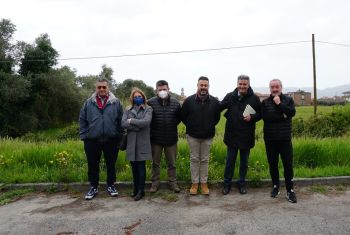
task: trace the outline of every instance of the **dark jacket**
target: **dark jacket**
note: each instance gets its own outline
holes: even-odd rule
[[[261,104],[259,98],[254,94],[253,90],[249,86],[247,95],[240,98],[238,95],[238,91],[237,87],[233,92],[227,94],[221,103],[221,109],[227,109],[224,115],[227,119],[225,127],[224,143],[231,148],[237,147],[240,149],[249,149],[255,146],[255,132],[256,122],[261,119]],[[244,121],[243,113],[245,109],[248,104],[256,111],[256,114],[252,114],[249,122]]]
[[[181,111],[181,121],[185,124],[186,128],[186,133],[194,138],[203,139],[207,139],[215,137],[215,125],[219,122],[220,118],[220,108],[219,101],[214,97],[210,95],[203,102],[198,98],[196,94],[194,94],[185,99]]]
[[[149,106],[141,105],[138,109],[132,106],[127,108],[124,113],[122,120],[122,127],[127,130],[127,138],[126,159],[130,161],[140,161],[151,160],[152,156],[150,138],[150,125],[152,118],[152,108]],[[131,123],[128,123],[127,119],[131,119]]]
[[[102,110],[98,108],[95,92],[84,104],[80,112],[79,119],[80,128],[79,131],[80,139],[83,140],[87,139],[100,140],[102,141],[110,139],[117,139],[121,137],[122,130],[121,129],[121,121],[123,113],[123,109],[121,103],[110,91],[109,98],[105,106]]]
[[[273,96],[266,98],[262,103],[262,118],[264,121],[264,137],[265,141],[291,141],[292,122],[292,118],[296,112],[294,102],[292,98],[283,94],[280,95],[281,103],[278,105],[276,105],[273,100]]]
[[[173,145],[177,143],[178,139],[178,133],[177,126],[180,121],[180,111],[181,107],[179,101],[169,96],[168,99],[163,100],[156,96],[147,101],[148,105],[152,107],[153,111],[152,115],[151,132],[151,143],[162,145]]]

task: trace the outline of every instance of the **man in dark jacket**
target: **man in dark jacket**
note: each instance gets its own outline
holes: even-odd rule
[[[271,193],[271,197],[277,197],[279,194],[279,173],[278,168],[279,154],[281,157],[284,169],[285,184],[287,192],[287,200],[293,203],[298,202],[293,188],[293,151],[291,138],[292,124],[292,118],[296,112],[294,102],[292,98],[283,94],[282,91],[282,82],[278,79],[272,79],[269,84],[271,95],[262,102],[262,117],[264,121],[264,138],[267,156],[269,164],[270,174],[272,179],[273,187]]]
[[[177,126],[180,121],[180,103],[174,98],[170,96],[168,82],[164,80],[161,80],[156,83],[156,96],[150,99],[148,103],[153,109],[151,128],[152,161],[153,159],[152,168],[152,185],[149,191],[153,193],[157,191],[160,183],[160,168],[161,156],[164,150],[165,157],[167,164],[169,185],[170,189],[179,194],[180,190],[177,184],[176,177],[176,166],[175,164],[177,152],[177,147],[178,135]]]
[[[205,195],[209,195],[209,189],[207,184],[208,174],[208,167],[210,151],[210,147],[214,136],[215,136],[215,125],[220,121],[220,108],[219,101],[214,97],[209,94],[209,79],[203,76],[198,79],[197,88],[197,93],[186,98],[181,109],[181,118],[186,127],[187,138],[190,150],[190,164],[192,185],[190,191],[190,195],[197,195],[199,183],[201,183],[201,193]]]
[[[123,109],[119,100],[109,91],[108,80],[101,78],[96,83],[96,91],[84,104],[80,112],[79,120],[80,126],[80,137],[84,142],[84,149],[87,157],[88,165],[88,179],[91,185],[90,190],[86,193],[85,198],[87,200],[91,200],[98,192],[99,174],[99,165],[102,151],[104,155],[107,171],[107,191],[112,196],[117,196],[118,194],[114,184],[116,179],[115,165],[118,153],[118,142],[121,136],[121,121],[123,114]]]
[[[235,164],[239,149],[240,152],[240,162],[239,179],[237,183],[240,194],[246,194],[245,180],[247,172],[250,149],[254,147],[255,143],[255,123],[261,119],[260,111],[261,107],[259,98],[254,93],[250,85],[250,81],[249,76],[244,75],[240,75],[237,80],[237,87],[234,91],[227,94],[221,103],[221,109],[227,109],[224,115],[227,119],[225,129],[224,142],[227,146],[227,155],[224,176],[224,183],[223,194],[225,195],[230,192],[232,180],[234,173]]]

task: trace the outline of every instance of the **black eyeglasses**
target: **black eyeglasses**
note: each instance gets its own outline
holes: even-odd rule
[[[107,89],[107,86],[99,86],[96,88],[101,89]]]

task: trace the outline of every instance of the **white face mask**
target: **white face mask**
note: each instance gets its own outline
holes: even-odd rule
[[[166,99],[168,96],[168,92],[164,90],[158,92],[158,96],[162,99]]]

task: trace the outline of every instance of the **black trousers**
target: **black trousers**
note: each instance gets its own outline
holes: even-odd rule
[[[132,171],[133,176],[134,190],[135,192],[139,191],[144,192],[146,176],[146,166],[145,161],[131,161]]]
[[[284,169],[285,185],[288,192],[293,188],[293,149],[291,141],[277,142],[273,142],[265,141],[266,150],[269,166],[270,173],[272,180],[273,185],[280,186],[279,175],[278,165],[279,159],[280,155],[283,165]]]
[[[115,165],[117,158],[118,152],[119,150],[117,146],[118,140],[110,140],[102,142],[95,140],[84,140],[84,149],[87,157],[88,165],[88,179],[92,187],[93,186],[98,186],[99,182],[99,172],[100,168],[99,166],[102,153],[103,151],[104,159],[106,164],[107,174],[107,184],[109,185],[113,184],[116,180],[116,172]]]

